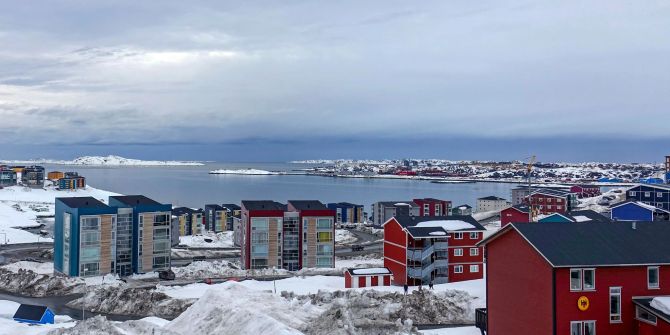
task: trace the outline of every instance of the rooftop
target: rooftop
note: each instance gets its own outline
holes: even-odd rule
[[[92,197],[88,196],[89,197],[68,197],[56,198],[56,199],[71,208],[107,208],[108,206],[104,203]]]
[[[15,313],[13,318],[18,319],[36,321],[40,321],[45,312],[46,312],[47,308],[46,306],[42,306],[25,304],[21,304]]]
[[[391,273],[388,268],[383,267],[381,268],[348,268],[347,271],[352,275],[378,275],[391,274]]]
[[[242,206],[247,210],[264,210],[283,211],[287,208],[285,205],[274,201],[268,200],[242,200]]]
[[[406,216],[394,217],[397,222],[404,228],[417,226],[421,227],[438,226],[443,227],[445,231],[476,230],[485,230],[485,228],[479,224],[471,215],[452,215],[450,216]],[[435,225],[431,224],[432,221]]]
[[[317,200],[289,200],[288,203],[289,203],[297,210],[326,210],[328,209],[324,204]]]
[[[420,238],[447,238],[448,233],[444,228],[439,226],[427,227],[419,227],[413,226],[415,227],[406,227],[407,232],[415,239]]]
[[[109,196],[116,200],[129,206],[144,205],[160,205],[160,203],[153,200],[143,195],[129,195],[125,196]]]
[[[670,238],[670,223],[664,222],[594,222],[587,224],[543,223],[539,224],[519,223],[510,224],[480,243],[486,245],[502,234],[515,230],[520,234],[554,267],[611,266],[657,264],[670,264],[670,243],[666,243]]]
[[[241,210],[241,207],[239,205],[235,204],[222,204],[221,207],[225,208],[232,211],[237,210]]]
[[[478,198],[478,200],[484,200],[501,201],[505,201],[506,199],[500,197],[494,196],[488,196],[486,197]]]

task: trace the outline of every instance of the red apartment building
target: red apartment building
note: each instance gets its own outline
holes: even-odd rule
[[[503,227],[510,223],[514,223],[529,222],[529,206],[524,204],[518,204],[505,209],[500,212],[501,223],[501,227]]]
[[[477,327],[494,335],[516,334],[591,335],[653,335],[670,334],[670,316],[655,307],[654,298],[670,295],[670,225],[647,222],[631,223],[594,222],[587,224],[545,223],[541,224],[509,224],[479,244],[486,249],[486,272],[487,308],[476,312]]]
[[[426,285],[432,281],[436,284],[483,278],[483,255],[480,248],[475,245],[482,240],[484,228],[470,216],[444,216],[438,217],[408,216],[392,217],[383,224],[384,234],[384,266],[393,272],[393,283],[397,285]]]
[[[275,267],[293,271],[306,267],[334,267],[335,211],[329,209],[319,201],[311,200],[290,200],[287,205],[267,200],[259,201],[242,201],[241,212],[241,261],[245,269],[254,269]]]
[[[413,199],[413,203],[417,204],[419,208],[419,216],[445,216],[451,214],[451,201],[442,200],[438,199],[430,198],[425,198],[421,199]]]
[[[570,188],[570,192],[576,194],[578,198],[584,198],[593,197],[601,195],[601,190],[599,186],[595,185],[574,185]]]
[[[532,192],[529,196],[524,199],[525,204],[529,204],[529,202],[534,213],[541,214],[564,213],[570,211],[575,208],[577,204],[576,195],[568,191],[552,189],[539,189]]]

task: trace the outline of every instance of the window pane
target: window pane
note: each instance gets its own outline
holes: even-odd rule
[[[595,335],[595,321],[585,321],[584,324],[584,335]]]
[[[651,287],[658,287],[659,285],[659,277],[658,279],[659,273],[658,274],[659,269],[656,267],[652,267],[654,268],[648,268],[648,286]]]
[[[573,322],[572,324],[571,322],[571,335],[583,335],[582,332],[582,324],[577,322]]]
[[[582,289],[581,284],[582,284],[581,277],[581,270],[571,270],[570,277],[570,286],[571,290],[580,290]]]
[[[595,284],[594,275],[595,270],[591,269],[587,270],[583,270],[584,284],[584,289],[593,289],[595,288]]]
[[[318,232],[317,237],[317,242],[332,242],[332,232]]]

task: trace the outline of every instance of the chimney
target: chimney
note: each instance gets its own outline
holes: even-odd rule
[[[635,230],[636,230],[636,223],[634,220],[632,223],[632,229]]]

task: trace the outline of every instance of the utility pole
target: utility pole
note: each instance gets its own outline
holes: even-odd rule
[[[532,194],[531,187],[532,183],[531,182],[531,176],[533,165],[536,161],[536,156],[532,155],[529,160],[528,163],[527,167],[528,189],[528,207],[529,223],[534,221],[533,220],[533,212],[532,201],[531,192]]]

